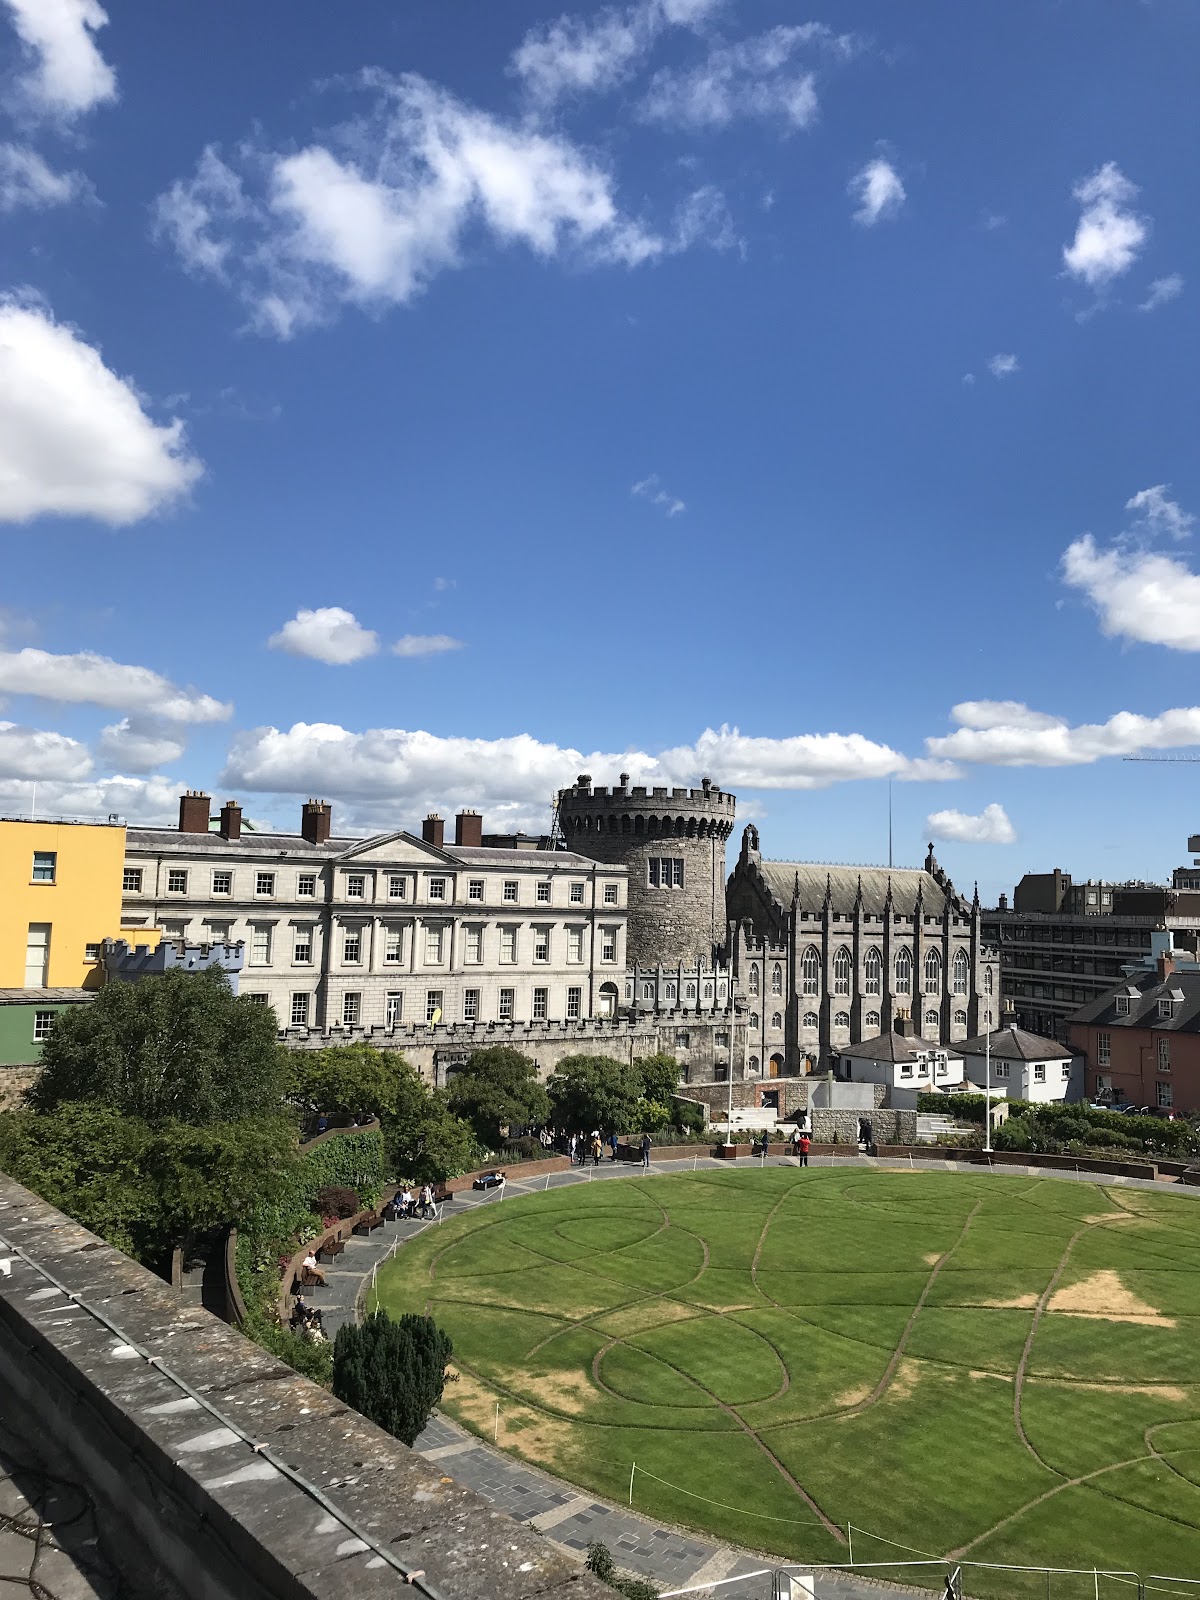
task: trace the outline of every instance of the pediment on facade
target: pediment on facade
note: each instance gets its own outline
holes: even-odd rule
[[[419,866],[437,867],[458,865],[450,855],[404,831],[399,831],[389,835],[377,836],[362,841],[346,851],[339,858],[340,862],[377,866]]]

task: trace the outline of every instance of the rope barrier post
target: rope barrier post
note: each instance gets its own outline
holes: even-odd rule
[[[494,1442],[498,1442],[498,1436],[500,1412],[500,1403],[497,1399],[495,1411],[495,1423]]]
[[[853,1554],[852,1527],[848,1522],[847,1527],[847,1538],[848,1540],[850,1563],[852,1567],[854,1563]]]
[[[628,1502],[629,1506],[632,1507],[634,1480],[636,1469],[636,1462],[631,1463],[631,1469]]]
[[[1098,1569],[1094,1569],[1094,1584],[1095,1600],[1099,1600]],[[1076,1165],[1076,1172],[1078,1172],[1078,1165]]]

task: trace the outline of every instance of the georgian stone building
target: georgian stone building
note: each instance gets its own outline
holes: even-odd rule
[[[923,870],[836,866],[764,860],[753,824],[743,831],[741,854],[727,884],[728,939],[738,991],[747,1004],[747,1075],[779,1076],[807,1070],[828,1070],[849,1046],[891,1031],[899,1019],[911,1017],[916,1035],[931,1043],[951,1044],[984,1031],[987,1015],[998,1008],[997,950],[983,943],[979,900],[965,901],[936,862],[931,845]]]

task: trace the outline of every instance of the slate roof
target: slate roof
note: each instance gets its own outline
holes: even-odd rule
[[[1072,1058],[1073,1052],[1051,1039],[1028,1032],[1014,1024],[994,1030],[991,1034],[991,1056],[996,1059],[1032,1062]],[[982,1057],[987,1054],[986,1033],[958,1044],[957,1049],[963,1056]]]
[[[1070,1015],[1068,1023],[1092,1023],[1115,1028],[1128,1027],[1192,1033],[1200,1032],[1200,971],[1175,971],[1163,981],[1155,970],[1138,971],[1123,979],[1104,994]],[[1172,1015],[1168,1017],[1158,1015],[1158,1001],[1166,998],[1172,999]],[[1118,1014],[1115,1001],[1121,996],[1127,997],[1131,1003],[1128,1013]]]
[[[0,989],[0,1005],[28,1005],[43,1006],[90,1001],[94,999],[96,991],[79,988],[32,988]]]
[[[946,1049],[948,1056],[952,1058],[957,1055],[959,1046],[941,1046],[913,1035],[904,1035],[891,1031],[856,1044],[841,1047],[839,1054],[844,1057],[890,1062],[915,1062],[920,1054],[939,1049]]]
[[[202,852],[225,854],[241,851],[259,857],[272,854],[309,858],[315,861],[335,859],[345,851],[367,842],[356,836],[331,837],[325,844],[312,844],[299,834],[263,830],[244,833],[239,840],[226,840],[217,832],[194,833],[182,832],[174,827],[150,828],[128,828],[126,837],[128,850],[146,853],[193,855]]]
[[[770,888],[783,907],[790,907],[795,884],[799,877],[801,909],[816,912],[822,907],[828,883],[832,897],[832,910],[847,918],[853,915],[860,877],[865,914],[883,916],[889,880],[892,888],[893,909],[896,914],[911,917],[915,910],[918,888],[922,891],[923,914],[942,917],[947,896],[933,875],[921,869],[844,866],[779,861],[763,859],[760,864],[761,871]]]
[[[623,864],[599,863],[570,851],[457,846],[448,844],[443,847],[446,854],[467,865],[503,867],[515,865],[543,867],[547,870],[590,870],[597,866],[604,872],[623,874],[629,869]]]

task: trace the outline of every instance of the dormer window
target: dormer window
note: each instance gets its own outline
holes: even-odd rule
[[[1116,997],[1115,1006],[1117,1016],[1127,1016],[1130,1012],[1130,1000],[1128,996],[1122,995]]]
[[[1169,996],[1164,996],[1159,999],[1157,1004],[1158,1016],[1161,1018],[1170,1018],[1173,1013],[1173,1002]]]

